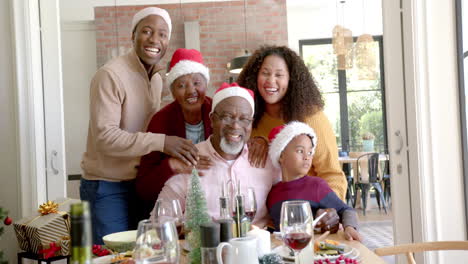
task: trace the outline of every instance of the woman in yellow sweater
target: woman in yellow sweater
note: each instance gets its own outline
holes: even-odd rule
[[[330,122],[323,111],[324,102],[311,74],[301,58],[292,50],[284,46],[263,46],[252,55],[240,74],[237,81],[239,85],[251,89],[255,92],[255,112],[251,140],[249,144],[250,160],[257,166],[262,166],[266,157],[268,146],[268,135],[272,128],[296,120],[306,123],[315,130],[318,140],[316,151],[309,174],[323,178],[341,199],[345,199],[347,183],[338,160],[338,152],[335,135]]]

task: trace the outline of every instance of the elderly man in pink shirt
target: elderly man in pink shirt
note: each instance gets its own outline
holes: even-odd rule
[[[240,87],[235,83],[229,85],[225,83],[214,94],[210,117],[213,129],[212,134],[207,140],[196,145],[200,155],[205,155],[211,158],[214,165],[203,171],[203,175],[200,179],[207,201],[208,213],[214,218],[218,218],[220,210],[219,199],[223,182],[227,183],[230,190],[234,190],[236,183],[240,181],[241,193],[246,194],[249,187],[253,187],[256,193],[257,211],[252,224],[262,227],[266,225],[269,219],[266,204],[266,198],[273,184],[280,180],[280,171],[267,161],[265,168],[257,168],[251,165],[248,159],[248,148],[246,143],[251,133],[254,108],[253,91]],[[167,181],[159,196],[159,199],[179,199],[184,210],[190,175],[186,174],[178,174]]]

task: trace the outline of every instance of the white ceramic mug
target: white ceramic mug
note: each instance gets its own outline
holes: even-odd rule
[[[217,248],[217,259],[219,264],[224,264],[222,257],[222,252],[224,247],[226,246],[228,247],[227,262],[226,264],[242,263],[243,264],[258,264],[257,243],[257,238],[253,237],[242,237],[240,238],[233,238],[229,240],[229,243],[225,242],[219,244]]]

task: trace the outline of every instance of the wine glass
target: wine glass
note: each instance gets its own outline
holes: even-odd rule
[[[296,264],[300,264],[299,255],[300,251],[306,247],[313,238],[313,218],[311,208],[309,202],[296,200],[294,201],[289,201],[283,202],[281,209],[280,229],[282,233],[284,242],[288,247],[294,251],[295,259]]]
[[[152,220],[143,220],[139,222],[138,227],[136,244],[134,253],[134,257],[136,264],[154,264],[158,263],[171,264],[179,263],[180,254],[178,240],[174,219],[166,216],[162,216]]]
[[[256,214],[257,208],[257,204],[256,199],[255,192],[254,188],[250,187],[247,190],[247,194],[245,198],[245,213],[252,223],[253,219],[254,220]]]
[[[157,218],[162,216],[166,216],[174,218],[176,227],[179,237],[181,237],[183,233],[182,227],[183,227],[184,222],[184,218],[183,214],[179,200],[176,199],[172,200],[158,199],[153,210],[154,210],[153,215]]]

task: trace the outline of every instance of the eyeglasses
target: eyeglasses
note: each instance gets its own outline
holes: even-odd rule
[[[223,114],[221,115],[216,112],[212,112],[225,124],[230,125],[234,123],[234,122],[238,122],[242,127],[246,127],[250,125],[252,123],[253,119],[242,117],[238,118],[234,118],[232,115],[228,114]]]

